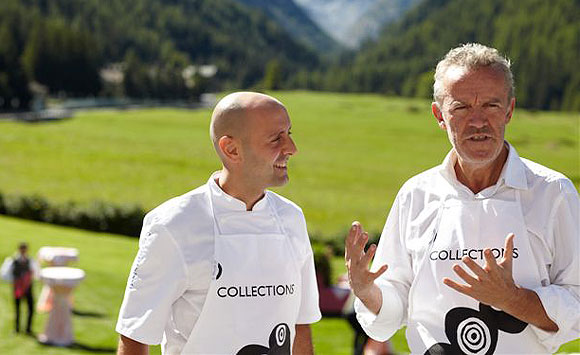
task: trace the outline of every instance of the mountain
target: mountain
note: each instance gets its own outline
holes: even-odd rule
[[[399,95],[429,97],[432,91],[433,71],[437,62],[450,49],[462,43],[477,42],[494,47],[511,59],[515,82],[518,106],[534,109],[549,109],[580,110],[580,72],[578,68],[578,50],[580,46],[580,3],[576,0],[555,0],[547,2],[543,0],[509,1],[499,0],[429,0],[418,5],[399,21],[385,28],[376,42],[366,44],[348,64],[333,67],[324,75],[319,87],[326,90],[376,92]]]
[[[99,94],[99,85],[80,85],[88,81],[98,80],[98,70],[110,64],[121,63],[126,70],[125,79],[132,84],[125,93],[130,96],[172,96],[171,90],[182,90],[175,95],[183,95],[184,83],[182,77],[183,69],[191,65],[211,65],[217,67],[217,74],[211,80],[212,90],[248,88],[262,81],[268,63],[277,62],[277,78],[284,79],[300,68],[316,68],[320,63],[319,55],[309,48],[293,39],[283,28],[263,14],[231,0],[1,0],[0,6],[0,97],[8,98],[27,84],[25,79],[45,85],[53,92],[64,92],[74,95]],[[83,76],[76,75],[75,70],[79,67],[92,69]],[[139,92],[143,87],[151,87],[151,92]],[[30,95],[19,94],[23,100],[28,100]],[[18,82],[18,90],[13,87],[12,81]],[[11,100],[3,99],[1,105]]]
[[[236,0],[239,2],[251,7],[262,10],[265,14],[278,23],[297,40],[305,44],[320,53],[334,53],[340,50],[342,46],[322,30],[318,25],[314,23],[301,7],[297,6],[293,0]]]
[[[352,49],[356,48],[365,40],[376,38],[381,28],[390,23],[398,19],[406,12],[416,4],[420,0],[294,0],[296,4],[303,8],[314,21],[332,37],[337,41],[347,47]]]

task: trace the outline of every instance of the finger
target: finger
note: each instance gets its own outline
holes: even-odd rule
[[[364,256],[364,249],[368,240],[368,232],[364,232],[359,235],[353,248],[353,252],[352,257],[354,259],[358,259],[360,262]]]
[[[452,269],[458,276],[466,282],[471,285],[477,284],[479,280],[478,280],[472,276],[467,272],[459,265],[455,264]]]
[[[483,252],[484,258],[486,262],[485,269],[492,271],[496,271],[498,269],[498,265],[496,260],[491,251],[489,248],[485,248]]]
[[[346,240],[347,244],[353,245],[355,241],[357,234],[358,228],[360,224],[358,221],[353,221],[349,230]]]
[[[351,226],[347,235],[345,243],[345,260],[347,260],[351,259],[352,251],[357,234],[358,226],[360,225],[358,221],[354,221]]]
[[[369,273],[371,276],[371,280],[373,281],[375,280],[383,274],[388,269],[388,265],[384,264],[386,265],[382,265],[377,271],[373,272],[369,272]]]
[[[370,263],[376,252],[377,248],[378,247],[374,244],[371,244],[366,253],[364,256],[362,261],[366,264]]]
[[[514,242],[515,234],[511,233],[506,237],[505,246],[505,250],[504,259],[502,263],[510,272],[512,270],[513,256]]]
[[[484,269],[478,264],[470,258],[466,256],[462,258],[462,260],[469,269],[474,272],[474,274],[481,278],[485,278],[487,275]]]
[[[362,232],[362,228],[359,222],[357,221],[355,221],[352,226],[354,230],[353,246],[356,246],[359,242]]]
[[[443,278],[443,283],[449,287],[461,293],[469,296],[472,297],[472,291],[470,287],[466,285],[460,284],[448,278]]]

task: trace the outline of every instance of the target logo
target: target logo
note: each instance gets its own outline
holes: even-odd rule
[[[276,341],[278,346],[282,346],[283,345],[285,341],[287,336],[287,332],[286,330],[287,326],[285,324],[281,324],[277,326],[275,330],[276,337]]]
[[[274,327],[269,336],[269,347],[256,344],[247,345],[237,352],[236,355],[290,355],[291,353],[290,329],[286,323],[280,323]]]
[[[522,332],[526,327],[526,323],[502,311],[497,311],[489,306],[479,303],[479,311],[471,308],[459,307],[449,310],[445,318],[445,332],[450,343],[439,343],[435,344],[425,351],[425,355],[437,354],[490,355],[494,353],[498,340],[498,333],[500,330],[508,333],[515,334]]]
[[[460,349],[466,354],[473,355],[480,354],[484,354],[489,350],[491,337],[490,332],[486,324],[480,318],[468,318],[459,324],[457,330],[457,339]]]

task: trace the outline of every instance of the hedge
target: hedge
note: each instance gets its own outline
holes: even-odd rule
[[[101,201],[84,204],[71,203],[55,204],[38,195],[24,196],[4,195],[0,194],[0,214],[26,219],[89,230],[138,237],[145,212],[142,208],[136,205],[115,205]]]
[[[38,195],[24,196],[6,195],[0,194],[0,214],[26,219],[94,231],[137,237],[139,236],[145,212],[143,208],[135,204],[125,205],[115,205],[100,200],[85,204],[80,204],[71,202],[59,204],[50,201]],[[332,272],[330,260],[333,255],[344,255],[344,236],[338,236],[334,238],[326,238],[310,235],[314,253],[316,268],[324,284],[330,284]],[[376,233],[370,236],[370,243],[377,243],[380,234]]]

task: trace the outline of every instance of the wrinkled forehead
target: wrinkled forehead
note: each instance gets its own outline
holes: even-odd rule
[[[501,70],[488,66],[470,68],[462,66],[451,66],[445,72],[442,80],[444,95],[444,101],[455,100],[461,100],[468,96],[476,95],[481,96],[492,96],[498,99],[507,100],[509,89]]]

